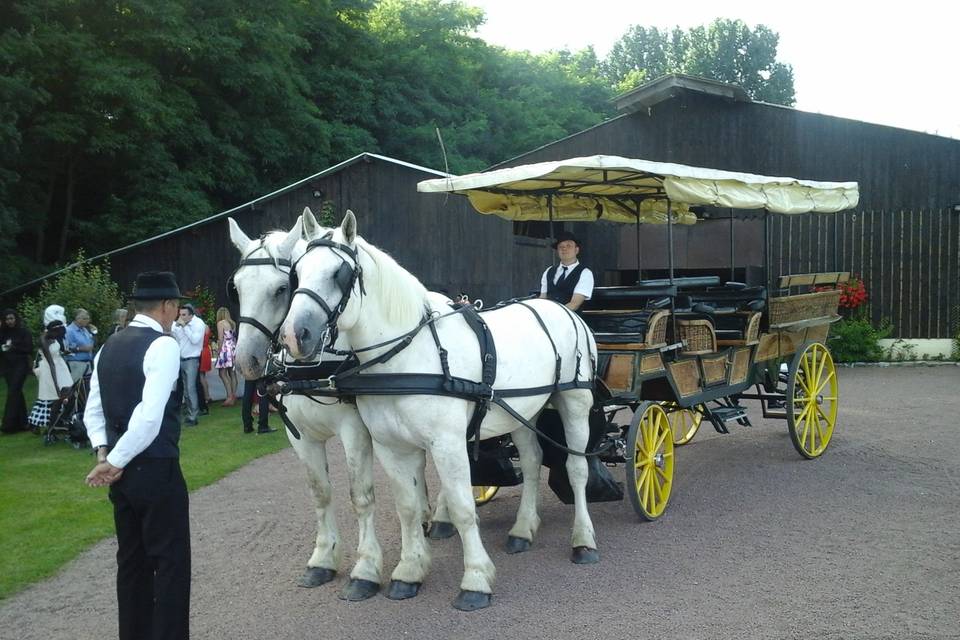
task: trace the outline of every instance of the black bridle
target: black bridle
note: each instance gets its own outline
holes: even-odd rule
[[[306,295],[319,305],[327,315],[327,323],[325,329],[326,337],[319,342],[309,357],[313,357],[317,351],[335,343],[337,335],[337,322],[348,303],[354,288],[358,283],[362,294],[366,293],[363,282],[362,270],[357,251],[347,245],[332,240],[332,231],[321,238],[309,241],[304,252],[290,270],[291,304],[294,296],[298,294]],[[299,287],[297,268],[299,262],[312,250],[319,247],[326,247],[341,259],[341,263],[333,277],[341,296],[339,303],[333,308],[318,294],[311,289]],[[342,254],[346,254],[352,261],[352,266]]]
[[[290,260],[283,258],[249,258],[250,255],[261,249],[265,250],[262,237],[257,247],[248,253],[246,257],[242,258],[237,268],[227,281],[227,294],[228,300],[235,304],[239,305],[239,293],[235,285],[234,279],[236,275],[244,266],[273,266],[289,277],[293,272]],[[280,324],[272,331],[255,318],[240,316],[237,324],[248,324],[254,327],[268,338],[274,351],[279,344],[278,340]],[[285,271],[279,267],[287,267],[289,271]]]

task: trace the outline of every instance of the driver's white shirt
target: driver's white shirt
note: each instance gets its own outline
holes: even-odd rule
[[[574,289],[573,293],[583,295],[586,300],[591,298],[594,285],[594,278],[590,269],[585,267],[581,273],[577,284]],[[562,267],[567,266],[567,273],[572,272],[579,264],[579,260],[570,265],[557,265],[557,269],[554,278],[554,285],[559,280],[562,273]],[[551,267],[549,267],[542,273],[540,293],[547,294],[547,275]]]

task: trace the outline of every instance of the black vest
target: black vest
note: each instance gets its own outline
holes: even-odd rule
[[[581,262],[572,270],[568,270],[565,279],[554,285],[554,280],[559,266],[555,265],[549,268],[546,275],[547,283],[547,297],[563,304],[568,303],[571,299],[581,274],[585,267]]]
[[[151,344],[164,334],[147,327],[129,326],[122,331],[111,336],[102,348],[97,367],[97,373],[108,441],[108,445],[112,448],[126,430],[134,408],[141,402],[145,380],[143,365],[145,354]],[[154,458],[179,458],[180,421],[179,416],[180,403],[175,385],[165,406],[160,430],[156,438],[139,456]]]

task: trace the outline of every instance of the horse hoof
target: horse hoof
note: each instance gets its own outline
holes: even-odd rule
[[[317,567],[308,567],[298,581],[298,586],[309,588],[320,586],[333,580],[336,575],[336,571],[327,568]]]
[[[351,579],[347,585],[342,590],[339,595],[340,599],[348,601],[356,602],[365,600],[373,596],[379,591],[380,585],[376,582],[360,579]]]
[[[510,554],[521,553],[529,550],[532,545],[532,541],[522,538],[510,535],[508,539],[506,547],[506,552]]]
[[[393,600],[402,600],[412,598],[418,594],[421,583],[412,583],[396,580],[392,580],[386,593],[386,597]]]
[[[474,591],[461,590],[457,597],[453,603],[454,608],[463,611],[473,611],[489,607],[491,603],[492,594]]]
[[[600,558],[598,550],[583,546],[573,547],[571,559],[573,563],[580,564],[594,564],[599,562]]]
[[[449,522],[435,521],[431,523],[428,533],[428,537],[433,540],[447,539],[453,536],[456,532],[454,525]]]

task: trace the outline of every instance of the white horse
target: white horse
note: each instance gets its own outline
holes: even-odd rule
[[[466,611],[489,606],[496,572],[480,538],[471,488],[466,432],[475,403],[455,397],[432,395],[358,395],[357,401],[361,416],[370,429],[376,455],[390,477],[401,522],[402,556],[392,575],[390,593],[395,597],[415,596],[429,568],[430,553],[417,519],[415,484],[427,450],[431,453],[440,476],[446,505],[463,543],[464,571],[455,607]],[[340,227],[307,250],[296,265],[300,288],[308,292],[295,296],[279,334],[294,358],[308,357],[318,350],[332,322],[367,364],[397,345],[394,341],[375,349],[360,350],[412,332],[428,313],[449,313],[446,298],[428,293],[418,280],[383,252],[358,237],[355,216],[348,211]],[[562,357],[560,381],[592,381],[597,346],[582,321],[561,305],[545,300],[534,300],[487,312],[483,316],[495,341],[498,360],[494,390],[550,387],[555,384],[556,354]],[[484,439],[512,432],[525,479],[516,521],[510,532],[510,551],[527,549],[538,527],[538,479],[542,454],[536,436],[498,405],[491,405],[479,432]],[[571,388],[508,399],[509,406],[528,421],[535,421],[545,404],[550,401],[562,417],[568,447],[583,452],[589,436],[588,416],[594,398],[589,388]],[[477,338],[460,314],[435,321],[440,341],[448,351],[451,375],[480,382],[482,370]],[[569,455],[566,464],[575,504],[572,540],[574,563],[591,563],[599,560],[593,526],[588,513],[585,490],[589,470],[584,457]],[[441,361],[430,329],[424,328],[415,334],[409,345],[388,360],[371,366],[369,373],[442,373]],[[321,234],[311,233],[307,239],[316,243]]]
[[[332,489],[328,476],[326,442],[339,434],[346,455],[350,487],[350,496],[357,519],[359,536],[356,562],[350,574],[351,579],[341,592],[340,598],[356,601],[371,597],[379,590],[382,568],[382,553],[374,529],[374,496],[372,448],[370,436],[355,406],[344,403],[319,404],[303,396],[287,397],[285,403],[288,417],[301,433],[299,440],[288,431],[288,437],[294,450],[307,469],[309,484],[315,500],[317,531],[315,546],[299,585],[313,588],[333,579],[343,556],[334,511],[331,504]],[[299,219],[289,233],[280,231],[272,232],[257,240],[249,239],[231,217],[229,223],[231,241],[241,253],[241,264],[231,279],[239,298],[241,322],[235,360],[248,385],[261,377],[271,353],[276,333],[285,315],[290,296],[289,275],[291,261],[305,245],[301,238],[302,223]]]

